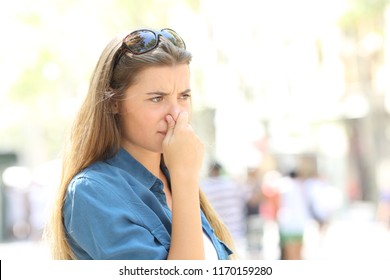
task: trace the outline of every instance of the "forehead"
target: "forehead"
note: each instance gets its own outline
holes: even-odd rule
[[[141,71],[137,76],[132,87],[145,87],[149,88],[174,86],[177,87],[188,87],[190,79],[190,70],[188,64],[179,64],[171,66],[154,66],[148,67]]]

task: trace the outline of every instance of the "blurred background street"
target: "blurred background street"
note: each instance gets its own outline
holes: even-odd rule
[[[303,255],[303,259],[314,260],[338,260],[342,261],[361,260],[366,260],[370,262],[388,260],[390,257],[390,230],[383,225],[375,221],[372,216],[373,215],[372,208],[366,205],[356,205],[353,210],[347,212],[338,219],[332,222],[324,235],[320,237],[318,230],[314,224],[307,229],[305,237],[305,243]],[[41,241],[19,241],[17,242],[10,242],[0,243],[0,259],[5,259],[20,260],[24,261],[31,260],[37,261],[50,259],[49,249],[45,243]],[[272,260],[279,259],[279,255],[278,236],[273,225],[268,225],[266,236],[263,241],[264,247],[252,255],[246,250],[240,259],[244,259],[257,260],[255,259]]]
[[[162,2],[158,0],[133,1],[105,0],[97,2],[92,0],[68,1],[19,0],[5,2],[0,12],[2,36],[0,99],[0,258],[31,259],[49,259],[48,247],[41,241],[43,229],[48,220],[61,173],[61,155],[72,121],[87,91],[90,76],[100,53],[108,40],[117,34],[141,27],[172,28],[181,34],[194,57],[191,65],[193,101],[192,125],[206,147],[201,186],[237,241],[239,253],[245,259],[384,259],[390,256],[390,5],[389,0],[309,0],[243,1],[170,0]],[[217,166],[218,174],[210,172]]]

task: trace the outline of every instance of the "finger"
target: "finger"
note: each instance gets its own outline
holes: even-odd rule
[[[177,120],[176,121],[176,126],[187,126],[189,121],[188,118],[189,118],[188,113],[187,111],[181,111],[178,116]]]
[[[167,115],[166,118],[166,120],[168,124],[168,130],[173,130],[175,126],[175,121],[171,115]]]
[[[171,139],[169,138],[173,135],[174,127],[175,129],[175,124],[176,124],[172,116],[171,115],[167,115],[166,117],[167,125],[168,123],[167,133],[165,138],[167,139]]]

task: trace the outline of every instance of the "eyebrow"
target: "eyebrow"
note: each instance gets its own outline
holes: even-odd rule
[[[163,92],[159,91],[155,91],[153,92],[147,92],[146,95],[153,95],[166,96],[170,94],[170,93]],[[191,89],[187,89],[182,92],[178,94],[185,94],[191,92]]]

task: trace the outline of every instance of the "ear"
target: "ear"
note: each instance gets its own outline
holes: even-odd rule
[[[111,105],[111,112],[114,114],[118,114],[119,112],[119,105],[118,101],[113,101]]]
[[[118,101],[115,101],[113,97],[114,95],[114,90],[110,87],[104,92],[105,98],[109,103],[110,108],[110,112],[114,114],[118,114],[119,112],[119,105]]]

